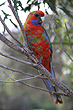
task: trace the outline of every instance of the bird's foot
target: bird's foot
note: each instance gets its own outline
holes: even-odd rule
[[[42,64],[42,58],[40,58],[40,61],[39,59],[37,63],[38,65]]]
[[[35,53],[33,51],[29,51],[30,56],[31,55]]]

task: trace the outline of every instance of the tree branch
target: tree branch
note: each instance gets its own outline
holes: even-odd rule
[[[17,79],[19,80],[15,79],[15,81],[8,81],[10,78],[11,80],[11,76],[9,76],[9,79],[6,81],[4,81],[0,80],[0,82],[9,83],[13,83],[23,81],[34,79],[40,77],[42,75],[36,75],[36,76],[23,79]],[[6,76],[6,73],[5,74]]]
[[[54,30],[54,26],[55,25],[51,24],[52,30],[57,39],[59,40],[60,44],[61,45],[63,50],[72,62],[73,62],[73,60],[67,52],[64,47],[61,41],[57,35]]]
[[[23,75],[32,76],[30,77],[35,77],[35,75],[33,74],[26,73],[22,71],[16,70],[8,67],[4,65],[0,64],[0,67],[11,71],[13,72],[20,73]],[[45,78],[41,76],[39,76],[36,78],[43,79],[47,79],[45,76]]]
[[[7,55],[1,52],[0,51],[0,55],[4,56],[5,57],[16,61],[21,63],[26,64],[30,66],[37,66],[37,64],[29,62],[15,58],[15,57]]]
[[[65,92],[66,94],[69,95],[69,97],[73,98],[73,90],[66,86],[66,85],[57,80],[56,78],[54,78],[49,71],[41,63],[40,65],[32,65],[30,64],[30,66],[31,66],[39,70],[47,77],[47,79],[49,79],[54,85],[57,86],[59,89],[61,89],[62,91]],[[22,50],[22,48],[19,47],[19,46],[17,46],[10,41],[6,38],[3,35],[1,36],[1,34],[0,34],[0,39],[6,44],[10,47],[19,52],[25,54],[25,52]],[[27,54],[29,57],[30,60],[34,61],[34,58],[29,55],[28,55],[28,53]],[[36,59],[35,60],[36,60]],[[37,62],[37,61],[36,61]]]
[[[28,47],[27,43],[27,39],[25,34],[23,26],[18,16],[17,15],[17,14],[13,6],[12,5],[11,0],[7,0],[9,4],[9,6],[13,13],[21,29],[23,39],[24,43],[23,42],[24,47]]]
[[[0,82],[6,83],[10,83],[8,82],[13,83],[20,83],[26,86],[36,89],[47,92],[54,94],[61,95],[69,97],[67,94],[63,93],[56,92],[48,90],[38,87],[32,85],[26,84],[27,83],[20,81],[22,80],[17,80],[11,77],[4,72],[4,74],[8,77],[14,81],[4,81],[0,80]],[[24,80],[25,80],[25,79],[24,78]]]
[[[62,42],[63,45],[71,45],[72,47],[73,43],[73,42],[70,42],[70,44],[67,42]],[[60,45],[60,42],[53,42],[52,45]]]
[[[13,39],[15,39],[22,47],[23,45],[23,43],[12,33],[4,22],[2,18],[1,17],[0,15],[0,20],[4,27]]]
[[[66,23],[65,22],[66,31],[68,38],[70,46],[72,53],[73,53],[72,47],[71,44],[69,35],[68,30]]]
[[[14,72],[21,73],[22,75],[26,75],[29,76],[34,77],[35,75],[23,72],[23,71],[16,70],[8,67],[4,65],[0,64],[0,67]]]
[[[52,76],[50,72],[42,65],[41,64],[36,67],[34,68],[36,68],[42,72],[47,78],[48,79],[56,86],[61,90],[72,98],[73,98],[73,90],[71,89],[66,85],[58,80]]]
[[[31,60],[32,60],[32,61],[37,63],[38,62],[37,58],[32,54],[31,56],[31,53],[27,52],[26,48],[24,48],[24,49],[16,45],[9,40],[2,34],[0,32],[0,40],[6,44],[8,46],[14,50],[25,55]]]

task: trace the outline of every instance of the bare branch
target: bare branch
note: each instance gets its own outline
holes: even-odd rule
[[[0,15],[0,20],[4,27],[13,39],[15,39],[22,47],[23,45],[23,43],[12,33],[4,22],[2,18],[1,17]]]
[[[58,24],[62,29],[62,25],[56,21],[56,18],[55,20],[53,16],[53,19],[55,23],[56,24]]]
[[[10,47],[11,48],[17,51],[19,51],[19,50],[23,52],[24,50],[20,47],[16,45],[9,40],[2,34],[0,32],[0,40]]]
[[[5,57],[16,61],[21,63],[26,64],[30,66],[33,66],[31,65],[36,66],[37,66],[37,64],[29,62],[15,58],[15,57],[7,55],[1,52],[0,51],[0,55],[4,56]]]
[[[12,5],[11,0],[7,0],[9,4],[10,8],[12,11],[19,25],[21,29],[22,34],[24,41],[23,39],[24,43],[23,45],[25,46],[23,47],[28,47],[27,43],[27,39],[25,34],[23,26],[18,16],[17,15],[17,14],[13,6]]]
[[[54,34],[57,38],[59,40],[60,44],[61,45],[63,50],[72,62],[73,62],[73,60],[67,52],[64,47],[61,41],[57,35],[54,30],[54,25],[51,24],[52,30]]]
[[[70,46],[72,53],[73,53],[72,47],[71,44],[69,35],[68,30],[66,23],[65,22],[66,31],[68,38]]]
[[[27,52],[26,48],[24,48],[24,49],[16,45],[7,39],[4,35],[0,33],[0,40],[6,44],[8,46],[16,51],[21,53],[25,55],[32,61],[37,63],[38,61],[36,57],[32,54],[32,55]]]
[[[0,67],[11,71],[23,74],[23,75],[34,76],[34,75],[26,73],[25,72],[13,69],[1,64],[0,63]]]
[[[36,76],[23,79],[17,79],[19,80],[15,79],[15,81],[9,81],[10,78],[11,80],[11,76],[9,76],[7,81],[3,81],[5,83],[13,83],[23,81],[34,79],[40,77],[42,75],[38,75]],[[7,75],[5,72],[3,73],[6,75]],[[0,80],[1,83],[2,81],[3,80]]]
[[[11,76],[12,76],[13,72],[12,70],[11,73],[11,74],[7,81],[9,81]]]
[[[25,72],[13,69],[1,64],[0,63],[0,67],[11,71],[14,72],[21,73],[23,75],[32,76],[30,77],[35,77],[35,75],[33,74],[25,73]],[[38,76],[37,78],[43,79],[47,79],[45,76],[45,78],[41,76],[42,77]]]
[[[27,73],[17,70],[10,68],[4,65],[0,64],[0,67],[14,72],[20,73],[24,75],[28,75],[29,76],[34,77],[35,75]]]
[[[71,45],[72,47],[73,43],[73,42],[70,42],[70,44],[67,42],[62,42],[63,45]],[[60,42],[53,42],[52,45],[60,45]]]
[[[61,90],[72,98],[73,98],[73,90],[71,89],[66,85],[58,80],[52,76],[50,72],[41,64],[36,67],[34,68],[36,68],[44,74],[47,78],[49,80],[56,86]]]
[[[0,80],[0,82],[9,83],[7,82],[16,83],[20,83],[26,86],[36,89],[40,90],[54,94],[61,95],[69,97],[67,94],[63,93],[56,92],[48,90],[38,87],[32,85],[26,84],[26,83],[19,80],[18,81],[15,79],[11,77],[4,72],[4,74],[8,77],[14,81],[7,81],[9,82]]]

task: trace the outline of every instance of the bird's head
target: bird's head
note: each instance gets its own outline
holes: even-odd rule
[[[44,13],[42,11],[38,10],[36,11],[34,11],[29,14],[26,20],[27,24],[37,26],[37,25],[41,25],[44,19]]]

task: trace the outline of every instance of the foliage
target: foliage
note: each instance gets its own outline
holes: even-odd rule
[[[54,0],[39,0],[41,1],[37,0],[27,0],[27,4],[26,7],[23,7],[22,2],[19,0],[12,0],[14,5],[14,7],[17,13],[19,12],[17,11],[21,9],[21,11],[27,12],[25,11],[30,11],[33,6],[37,6],[39,10],[40,8],[40,4],[43,3],[44,4],[45,12],[47,12],[48,13],[46,8],[45,5],[46,4],[48,5],[48,9],[50,7],[53,12],[57,14],[58,14],[58,12],[57,8],[59,8],[61,10],[70,17],[73,18],[72,12],[71,12],[73,9],[73,1],[71,0],[56,0],[58,1]],[[4,6],[6,2],[5,2],[1,4],[0,3],[0,8],[3,4]],[[6,13],[2,11],[6,17],[6,15],[9,15],[7,14]],[[66,6],[66,7],[65,8],[65,6]],[[68,8],[67,9],[67,7],[68,7]],[[69,8],[70,8],[70,9],[69,10]]]

